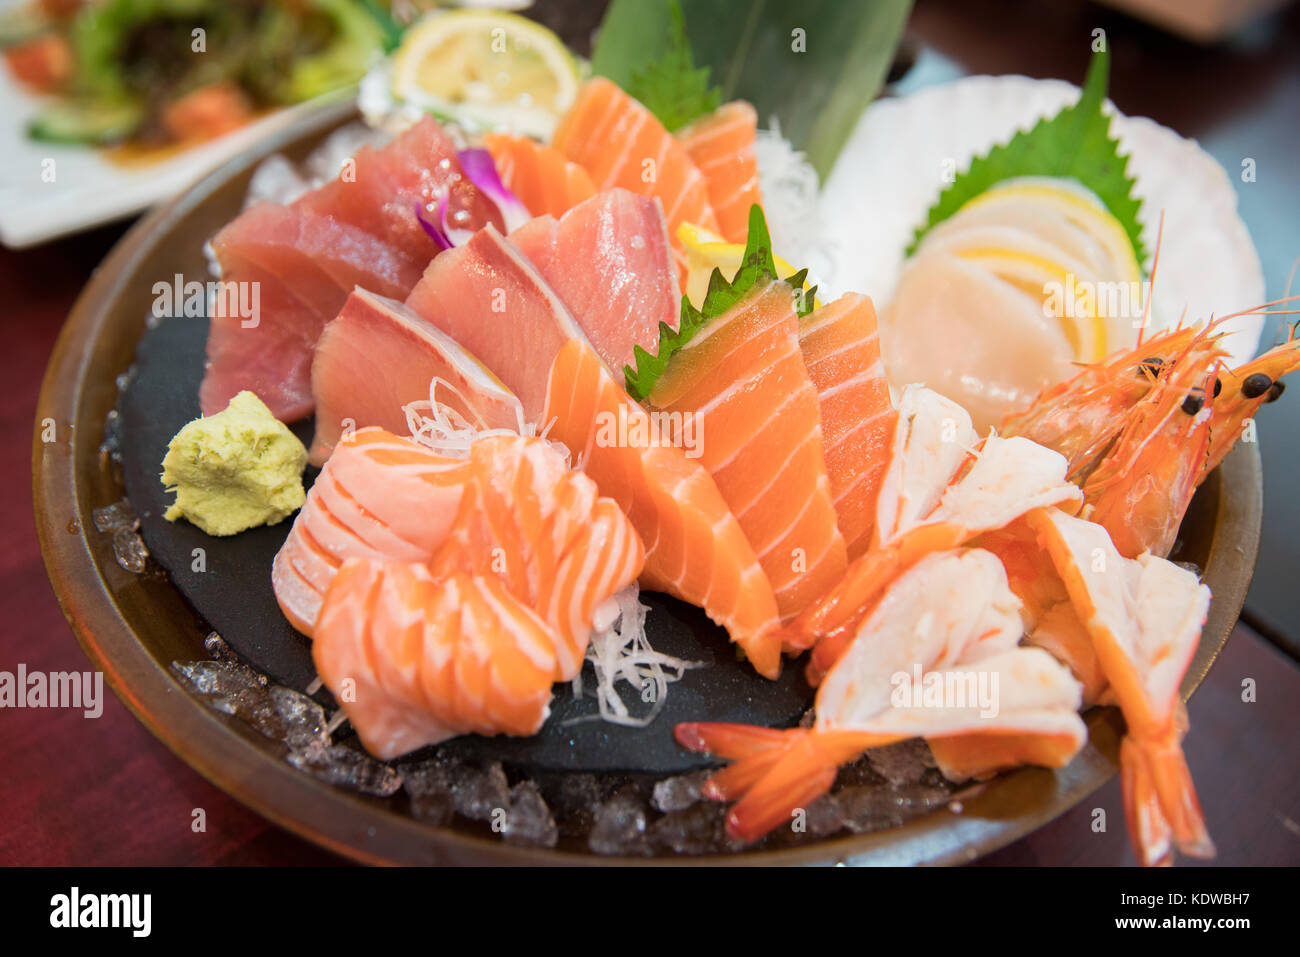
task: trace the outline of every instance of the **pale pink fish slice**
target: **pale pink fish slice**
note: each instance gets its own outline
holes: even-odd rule
[[[662,207],[658,199],[617,188],[599,192],[568,210],[561,218],[539,217],[512,232],[510,238],[531,261],[569,309],[618,382],[622,383],[624,365],[632,364],[634,345],[656,352],[661,322],[676,330],[679,321],[681,297]]]
[[[316,430],[310,454],[312,464],[323,464],[344,432],[375,425],[399,435],[409,431],[404,405],[430,400],[431,382],[437,379],[436,398],[477,430],[518,429],[523,412],[517,398],[456,341],[401,302],[358,289],[350,295],[339,315],[327,325],[317,344],[312,369],[312,388],[316,406]]]
[[[568,309],[527,258],[492,225],[478,231],[466,243],[436,257],[406,300],[408,306],[477,357],[520,399],[527,420],[536,422],[543,410],[549,368],[566,340],[586,337]]]

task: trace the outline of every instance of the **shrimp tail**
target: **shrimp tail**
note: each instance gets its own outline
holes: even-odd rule
[[[1189,857],[1210,858],[1215,855],[1215,847],[1208,833],[1201,808],[1181,746],[1182,730],[1175,725],[1163,734],[1143,737],[1126,736],[1121,745],[1121,781],[1123,798],[1135,853],[1144,866],[1172,864],[1174,848]]]
[[[839,766],[877,743],[890,743],[898,738],[861,733],[827,732],[798,728],[781,731],[736,724],[714,723],[678,724],[675,733],[678,742],[685,748],[735,759],[734,763],[713,775],[702,790],[706,797],[717,800],[739,799],[727,816],[726,829],[728,836],[748,843],[757,840],[796,817],[800,811],[829,791],[835,780]]]

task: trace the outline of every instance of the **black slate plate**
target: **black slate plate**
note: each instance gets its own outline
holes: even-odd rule
[[[200,414],[197,392],[202,375],[208,323],[205,318],[174,317],[161,320],[141,339],[133,372],[119,401],[120,447],[126,493],[138,515],[145,544],[189,603],[244,659],[277,682],[304,691],[315,677],[309,640],[292,628],[278,607],[270,580],[271,561],[287,536],[292,520],[223,538],[211,537],[186,521],[168,522],[162,516],[172,499],[159,480],[163,455],[172,436],[186,423]],[[725,631],[709,621],[702,611],[664,595],[646,593],[648,638],[656,650],[704,664],[670,687],[663,709],[647,728],[627,727],[591,719],[599,710],[592,696],[576,697],[569,685],[557,686],[551,715],[540,734],[529,738],[467,736],[443,746],[440,751],[542,771],[564,770],[676,772],[710,765],[710,758],[679,749],[671,732],[680,721],[712,720],[790,727],[810,705],[813,696],[798,666],[787,667],[778,682],[769,682],[737,658]],[[646,709],[626,684],[621,688],[635,714]],[[311,422],[294,427],[305,444],[311,440]],[[586,688],[594,687],[594,672],[586,666]],[[309,484],[318,472],[310,467],[304,481]]]

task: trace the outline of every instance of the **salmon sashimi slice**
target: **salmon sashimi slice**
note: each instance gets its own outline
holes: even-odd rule
[[[459,572],[500,578],[513,595],[538,612],[555,632],[556,681],[572,680],[581,668],[597,607],[639,576],[645,559],[641,540],[615,501],[601,496],[593,479],[568,467],[567,456],[549,442],[538,438],[498,435],[476,440],[469,453],[475,480],[467,487],[451,534],[428,564],[438,579]]]
[[[580,325],[530,261],[493,226],[486,226],[463,244],[436,257],[406,300],[408,306],[477,357],[519,398],[528,421],[536,421],[543,411],[548,370],[560,348],[568,339],[585,337]]]
[[[708,195],[722,236],[729,242],[742,244],[746,241],[750,206],[762,203],[758,166],[755,151],[757,115],[753,106],[745,101],[733,101],[677,131],[675,136],[685,147],[689,156],[706,179]]]
[[[678,225],[689,221],[711,232],[718,233],[718,222],[709,200],[708,183],[687,152],[651,112],[607,78],[594,77],[583,84],[575,102],[559,123],[551,145],[587,170],[598,191],[617,186],[661,199],[671,238],[676,236]],[[683,276],[685,267],[679,256],[679,264]]]
[[[659,424],[617,384],[589,344],[574,340],[564,345],[551,368],[544,421],[549,425],[549,436],[567,446],[604,495],[614,498],[644,542],[645,556],[641,582],[645,587],[667,593],[703,609],[745,653],[757,672],[774,679],[780,672],[779,614],[772,588],[740,526],[707,470],[660,431]]]
[[[512,595],[499,579],[458,574],[437,579],[422,564],[352,559],[343,564],[325,596],[312,654],[322,682],[337,693],[346,679],[355,683],[355,693],[338,698],[367,751],[384,761],[465,733],[530,735],[539,731],[548,715],[555,669],[554,635],[538,614]]]
[[[615,502],[601,497],[593,480],[568,466],[566,453],[548,441],[514,435],[488,435],[471,444],[466,459],[440,455],[418,443],[372,427],[345,437],[324,466],[273,565],[272,579],[281,608],[296,628],[313,637],[323,597],[343,563],[350,558],[422,563],[442,578],[459,572],[496,577],[519,600],[542,615],[556,634],[557,680],[573,679],[581,665],[598,607],[639,575],[645,557],[640,539]]]
[[[350,291],[358,284],[386,295],[403,296],[419,278],[420,270],[393,253],[392,246],[352,226],[315,213],[270,203],[258,203],[224,228],[211,242],[221,267],[223,287],[235,295],[223,294],[224,305],[213,309],[207,344],[207,365],[200,389],[201,408],[206,416],[221,410],[238,391],[253,390],[278,419],[291,422],[312,412],[310,369],[312,349],[325,324],[336,316]],[[236,307],[236,299],[256,309],[245,310]]]
[[[590,176],[583,167],[567,158],[559,150],[526,137],[500,133],[488,133],[483,136],[483,144],[491,154],[502,182],[534,216],[547,215],[559,217],[571,208],[594,194],[596,190]]]
[[[377,428],[365,428],[343,437],[315,482],[272,566],[272,583],[282,611],[296,629],[311,637],[324,593],[343,561],[348,557],[426,561],[446,539],[459,512],[461,496],[473,468],[464,460],[441,456],[411,440]]]
[[[823,449],[839,526],[851,561],[870,546],[879,489],[888,461],[897,418],[881,356],[874,307],[869,297],[852,292],[800,319],[800,348],[808,375],[817,391],[823,437]]]
[[[730,509],[737,518],[772,585],[783,621],[791,619],[843,577],[847,564],[845,540],[839,531],[824,454],[817,393],[801,358],[794,291],[787,282],[771,281],[756,287],[733,307],[710,322],[675,353],[648,396],[651,407],[692,420],[702,465],[710,472]]]
[[[680,291],[662,209],[657,199],[618,189],[603,191],[573,207],[558,220],[546,216],[535,219],[515,230],[509,237],[536,267],[571,312],[598,353],[621,382],[623,366],[632,363],[634,345],[653,351],[659,340],[661,324],[677,329],[680,313]]]
[[[311,464],[319,466],[327,459],[344,432],[373,425],[401,435],[409,430],[404,406],[413,403],[431,403],[431,390],[439,403],[455,412],[467,425],[479,430],[519,429],[523,412],[517,398],[478,361],[453,339],[400,302],[356,288],[337,317],[328,324],[317,342],[311,373],[312,392],[316,408],[315,434],[310,453]]]

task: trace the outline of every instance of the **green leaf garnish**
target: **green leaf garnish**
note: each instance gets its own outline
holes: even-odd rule
[[[694,119],[714,111],[721,103],[721,90],[710,86],[708,67],[697,68],[686,35],[683,11],[677,0],[672,0],[667,47],[661,58],[649,62],[642,70],[635,72],[625,86],[625,91],[644,105],[660,120],[669,132],[676,131]]]
[[[682,296],[679,326],[676,331],[661,321],[659,329],[660,337],[657,353],[652,354],[640,346],[634,346],[634,365],[624,365],[626,391],[638,402],[645,401],[674,354],[692,340],[710,321],[726,312],[763,281],[778,279],[770,235],[760,205],[753,204],[750,211],[747,241],[741,266],[730,282],[716,267],[711,274],[707,292],[701,308],[696,310],[686,295]],[[800,318],[812,311],[816,290],[814,286],[799,297],[797,312]],[[807,277],[807,268],[784,280],[797,289],[802,289]]]
[[[1127,173],[1128,157],[1119,153],[1119,141],[1110,134],[1110,118],[1101,112],[1108,85],[1108,53],[1094,53],[1079,101],[1050,118],[1039,121],[1031,130],[1017,132],[1010,141],[971,161],[970,167],[943,191],[906,251],[911,256],[928,231],[957,212],[965,204],[999,182],[1023,175],[1075,178],[1097,195],[1125,230],[1139,266],[1145,269],[1146,256],[1138,214],[1142,202],[1131,195],[1135,182]]]

